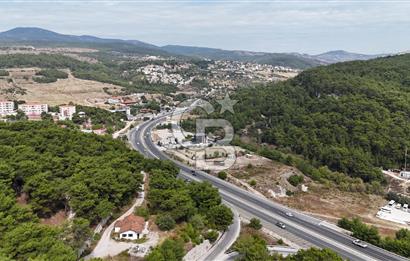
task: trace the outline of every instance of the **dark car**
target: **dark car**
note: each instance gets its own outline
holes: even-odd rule
[[[194,176],[196,176],[196,172],[193,170],[191,170],[191,174]]]

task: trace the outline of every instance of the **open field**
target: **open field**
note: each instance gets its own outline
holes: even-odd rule
[[[95,81],[77,79],[70,74],[69,75],[68,79],[59,79],[58,82],[42,84],[34,82],[31,77],[40,69],[36,68],[26,68],[24,69],[8,69],[14,82],[14,86],[17,86],[26,90],[27,94],[25,95],[19,95],[15,98],[29,102],[37,102],[46,103],[50,105],[54,105],[65,104],[71,102],[76,104],[92,106],[93,105],[89,100],[102,99],[111,96],[105,92],[104,89],[111,93],[121,92],[122,87]],[[2,90],[13,87],[13,83],[8,83],[6,79],[0,79],[0,99],[11,99],[6,95],[1,93]]]

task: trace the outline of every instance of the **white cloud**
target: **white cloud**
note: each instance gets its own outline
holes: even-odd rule
[[[105,37],[137,39],[158,44],[175,44],[201,45],[233,49],[241,49],[271,51],[294,51],[317,52],[333,49],[348,49],[354,51],[377,52],[399,50],[410,40],[409,36],[403,34],[410,23],[410,4],[404,3],[372,2],[304,2],[246,3],[194,1],[189,2],[167,1],[112,1],[91,1],[82,2],[56,1],[59,3],[19,2],[8,2],[0,7],[0,30],[6,30],[16,26],[38,26],[64,33],[75,34],[89,34]],[[386,38],[386,34],[396,40],[391,43]]]

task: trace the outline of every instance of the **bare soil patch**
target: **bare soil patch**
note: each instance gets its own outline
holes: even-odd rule
[[[44,84],[36,83],[32,80],[32,76],[40,69],[37,68],[27,68],[23,69],[10,69],[11,78],[14,80],[14,84],[26,90],[27,94],[16,97],[27,102],[37,102],[46,103],[52,106],[71,102],[82,105],[94,106],[94,103],[90,102],[90,100],[97,99],[104,99],[111,96],[104,91],[105,88],[110,93],[118,93],[122,91],[122,87],[95,81],[78,79],[69,74],[68,79],[59,79],[57,82]],[[0,79],[0,91],[9,88],[13,87],[13,83],[8,83],[6,79]],[[5,99],[10,98],[4,94],[0,94],[0,99]]]
[[[67,219],[67,215],[65,211],[63,210],[61,210],[54,215],[49,218],[45,219],[41,219],[41,223],[43,224],[56,226],[59,225],[63,224]]]

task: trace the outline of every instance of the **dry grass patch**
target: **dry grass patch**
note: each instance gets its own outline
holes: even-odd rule
[[[36,68],[27,68],[23,69],[9,69],[12,78],[17,86],[25,89],[28,94],[16,97],[27,102],[37,102],[46,103],[53,106],[54,105],[65,104],[71,102],[82,105],[91,106],[96,105],[89,101],[95,99],[104,99],[110,97],[105,90],[110,93],[120,93],[123,88],[119,86],[95,81],[78,79],[69,74],[68,79],[59,79],[57,82],[44,84],[36,83],[32,80],[32,76],[40,69]],[[13,84],[8,83],[6,79],[0,79],[0,91],[9,88],[13,87]],[[10,98],[3,94],[0,94],[0,99],[5,99]]]

